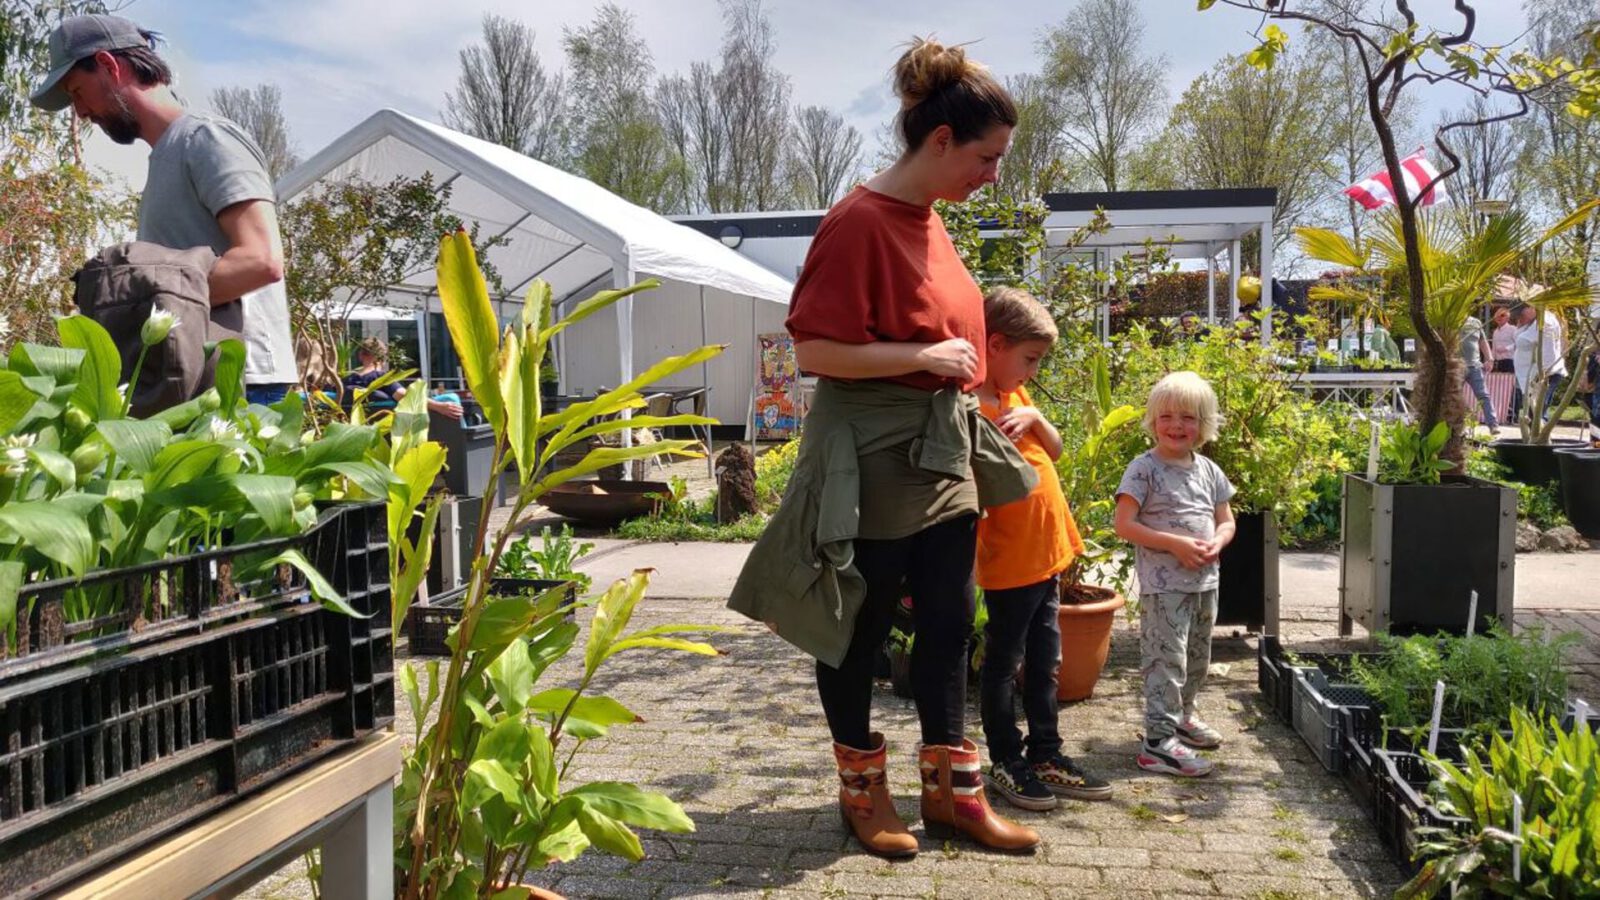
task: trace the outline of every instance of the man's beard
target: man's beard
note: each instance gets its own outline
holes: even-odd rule
[[[103,117],[95,117],[95,121],[113,142],[125,145],[131,144],[140,137],[140,127],[137,119],[120,94],[112,93],[109,95],[114,108],[110,115]]]

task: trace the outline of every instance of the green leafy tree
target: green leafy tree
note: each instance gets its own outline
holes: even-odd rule
[[[1222,4],[1252,13],[1267,23],[1260,33],[1261,43],[1247,58],[1252,65],[1269,70],[1288,49],[1289,37],[1273,20],[1299,21],[1334,35],[1354,48],[1361,61],[1368,112],[1381,146],[1385,171],[1394,185],[1405,185],[1402,157],[1391,118],[1401,97],[1419,85],[1452,84],[1505,101],[1511,109],[1488,118],[1457,119],[1439,124],[1433,129],[1433,142],[1443,160],[1438,179],[1450,178],[1461,166],[1456,132],[1526,115],[1534,100],[1564,90],[1566,112],[1585,118],[1600,110],[1600,50],[1595,49],[1593,26],[1577,59],[1510,49],[1477,38],[1477,3],[1455,1],[1449,28],[1433,28],[1420,21],[1407,0],[1395,0],[1396,27],[1380,23],[1347,28],[1323,16],[1269,0],[1197,0],[1201,11]],[[1405,267],[1402,292],[1420,344],[1418,375],[1413,391],[1413,408],[1419,430],[1429,433],[1438,422],[1452,420],[1451,403],[1459,403],[1461,372],[1450,364],[1457,351],[1427,316],[1429,289],[1419,227],[1418,205],[1430,185],[1422,185],[1415,198],[1402,189],[1396,202]],[[1446,457],[1459,466],[1462,459],[1460,425],[1454,423]]]
[[[298,164],[298,155],[289,131],[282,107],[281,91],[276,85],[259,84],[254,87],[225,87],[214,90],[210,97],[210,106],[218,114],[238,124],[253,138],[264,154],[268,173],[275,180]]]
[[[346,336],[350,316],[359,306],[389,306],[397,287],[434,268],[438,236],[462,228],[461,220],[450,212],[451,186],[436,184],[431,173],[417,178],[399,177],[382,184],[353,178],[328,184],[286,206],[280,218],[286,258],[286,284],[297,351],[303,360],[310,354],[330,362],[338,358],[334,344]],[[481,237],[476,221],[469,232],[473,245],[481,250],[507,243],[502,236]],[[327,371],[310,372],[302,365],[302,375],[309,383],[328,379]],[[502,289],[496,271],[486,265],[485,274],[496,293]]]

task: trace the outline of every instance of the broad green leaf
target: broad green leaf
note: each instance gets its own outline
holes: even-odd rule
[[[268,565],[287,564],[298,570],[306,577],[312,596],[326,607],[355,618],[371,618],[357,612],[348,603],[298,549],[289,549],[266,561]]]
[[[13,633],[16,619],[19,592],[27,573],[25,564],[18,560],[0,560],[0,646],[5,646]]]
[[[463,802],[469,797],[476,797],[479,803],[490,793],[497,794],[513,805],[519,804],[521,796],[521,787],[519,783],[498,759],[480,759],[475,760],[468,766],[466,782],[463,792]],[[475,778],[481,786],[475,790],[471,787]]]
[[[479,615],[471,636],[468,649],[480,653],[485,660],[491,662],[512,641],[525,633],[536,617],[534,598],[520,595],[499,597],[491,595],[485,598],[486,606]]]
[[[489,422],[504,425],[505,413],[496,371],[499,353],[498,322],[468,233],[459,230],[443,239],[437,271],[439,293],[444,316],[467,383]]]
[[[530,490],[531,497],[537,498],[555,486],[604,468],[633,460],[656,456],[680,456],[688,458],[698,458],[704,455],[690,448],[699,446],[698,442],[687,440],[666,440],[644,445],[639,445],[623,448],[600,447],[590,451],[579,463],[547,475],[539,480]]]
[[[614,415],[626,409],[635,408],[641,405],[640,392],[651,385],[662,383],[677,373],[702,363],[718,355],[726,348],[722,345],[706,345],[683,355],[668,357],[654,364],[632,380],[590,401],[575,404],[540,422],[539,431],[541,436],[559,428],[569,435],[594,418]]]
[[[95,562],[95,542],[84,513],[63,502],[64,497],[49,501],[31,501],[0,506],[0,523],[16,533],[28,547],[63,566],[70,574],[82,576]]]
[[[1559,836],[1551,852],[1550,863],[1552,873],[1563,878],[1571,878],[1576,874],[1579,864],[1577,849],[1583,835],[1582,830],[1574,828]]]
[[[588,849],[591,843],[577,822],[577,811],[584,807],[581,801],[564,799],[557,804],[544,824],[544,829],[535,846],[537,856],[550,861],[563,862],[571,861]]]
[[[420,731],[427,718],[428,709],[424,709],[414,664],[408,662],[399,666],[396,672],[396,681],[411,710],[414,725]]]
[[[630,650],[643,648],[672,650],[706,656],[717,656],[721,653],[710,644],[667,637],[637,637],[629,636],[614,643],[606,653],[605,658]]]
[[[69,490],[76,486],[77,478],[76,469],[71,459],[57,451],[35,447],[27,449],[26,454],[61,490]]]
[[[10,369],[24,376],[44,376],[54,380],[58,389],[63,391],[69,396],[77,383],[85,363],[85,350],[68,347],[57,347],[28,343],[18,343],[12,347],[9,365]]]
[[[221,456],[229,452],[228,448],[218,443],[201,440],[180,440],[161,449],[157,454],[145,479],[147,493],[156,493],[162,490],[189,482],[208,472]]]
[[[687,833],[695,831],[695,825],[680,805],[663,795],[646,791],[632,784],[616,782],[595,782],[573,789],[566,796],[580,798],[587,807],[603,813],[607,816],[633,826],[671,832]]]
[[[497,762],[508,773],[518,772],[529,753],[529,740],[528,729],[516,715],[508,715],[481,736],[474,752],[474,760],[491,760]],[[520,784],[515,794],[521,796]]]
[[[545,798],[555,798],[559,790],[559,777],[554,758],[554,748],[546,731],[540,724],[529,724],[527,731],[529,751],[528,762],[534,785]]]
[[[387,497],[391,485],[400,483],[399,478],[388,468],[368,460],[345,462],[328,462],[306,470],[299,479],[302,483],[311,480],[311,476],[333,474],[343,476],[358,488],[363,497],[373,499]]]
[[[1104,356],[1096,353],[1092,362],[1095,388],[1099,411],[1102,417],[1108,414],[1112,409],[1113,402],[1108,370]]]
[[[577,821],[584,834],[594,846],[606,852],[635,861],[643,859],[643,851],[638,837],[624,824],[587,805],[582,805],[577,812]]]
[[[576,640],[579,630],[575,622],[563,621],[548,631],[534,638],[530,646],[530,657],[533,667],[533,676],[535,680],[555,661],[565,656]]]
[[[425,383],[417,380],[397,403],[390,424],[390,449],[389,462],[392,467],[398,467],[398,462],[414,449],[426,442],[430,423],[427,407],[428,394]]]
[[[217,413],[225,419],[231,419],[244,395],[244,373],[246,361],[246,349],[244,343],[236,339],[226,339],[218,343],[215,370],[215,387],[221,402]],[[293,397],[298,402],[298,396],[292,390],[286,398]]]
[[[361,461],[378,434],[371,426],[355,426],[340,422],[336,422],[329,425],[322,438],[304,448],[303,466],[307,470],[331,463]]]
[[[591,437],[616,433],[630,428],[635,429],[646,428],[657,429],[673,427],[721,425],[718,419],[689,414],[668,416],[634,416],[628,419],[602,419],[574,432],[569,438],[551,439],[549,450],[545,451],[547,456],[551,456],[572,445],[584,442]]]
[[[9,370],[0,370],[0,434],[9,434],[21,422],[41,399],[40,395],[25,384],[21,374]]]
[[[262,520],[273,535],[287,536],[295,532],[293,517],[293,499],[296,488],[295,480],[284,476],[251,474],[229,476],[229,485]]]
[[[83,364],[72,400],[97,420],[122,416],[122,400],[119,389],[122,379],[122,360],[115,343],[102,325],[86,316],[74,315],[56,320],[62,346],[84,351]]]
[[[99,422],[96,426],[96,432],[123,464],[135,475],[146,475],[153,469],[157,455],[172,442],[172,430],[162,421],[149,420],[115,419]]]
[[[507,712],[514,715],[520,714],[528,702],[534,682],[533,666],[526,641],[518,639],[512,641],[488,668],[487,675],[496,695]]]
[[[409,524],[415,510],[426,498],[446,460],[446,450],[441,444],[429,441],[413,447],[394,464],[394,471],[397,481],[389,487],[389,502],[386,510],[391,541],[397,540]]]
[[[589,637],[585,650],[584,665],[585,673],[593,673],[604,658],[608,649],[626,627],[637,604],[643,596],[649,582],[649,570],[639,569],[626,578],[618,580],[610,586],[598,600],[590,626]]]
[[[567,688],[545,690],[529,698],[525,704],[527,709],[536,713],[559,714],[570,706],[572,716],[603,726],[637,723],[643,720],[615,699],[603,696],[579,696],[574,700],[575,691]]]
[[[171,431],[176,432],[186,429],[204,413],[203,398],[209,401],[214,389],[210,389],[201,396],[152,415],[145,421],[155,421],[166,425]]]

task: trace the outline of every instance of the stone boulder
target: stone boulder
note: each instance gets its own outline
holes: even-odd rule
[[[1539,549],[1542,535],[1538,528],[1530,522],[1520,521],[1517,525],[1515,541],[1515,550],[1519,553],[1533,552]]]
[[[1589,549],[1589,544],[1572,526],[1558,526],[1543,533],[1540,538],[1540,548],[1561,552],[1577,552]]]

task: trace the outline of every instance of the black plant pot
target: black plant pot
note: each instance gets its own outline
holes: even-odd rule
[[[1574,528],[1586,538],[1600,539],[1600,449],[1579,448],[1561,449],[1555,455],[1558,461],[1564,512]]]
[[[1537,444],[1513,440],[1498,440],[1491,443],[1498,459],[1510,472],[1514,480],[1531,485],[1541,485],[1556,482],[1559,477],[1559,467],[1555,455],[1556,449],[1581,446],[1581,442],[1568,439],[1558,439],[1546,444]]]
[[[1359,622],[1370,632],[1386,631],[1399,634],[1465,631],[1470,591],[1478,592],[1477,631],[1482,632],[1493,619],[1508,628],[1512,625],[1517,494],[1512,488],[1470,477],[1449,477],[1440,485],[1392,485],[1375,483],[1357,475],[1346,475],[1343,487],[1340,586],[1342,635],[1350,635],[1352,622]]]
[[[1275,516],[1271,511],[1235,513],[1236,530],[1234,539],[1224,548],[1220,556],[1217,626],[1242,626],[1251,631],[1261,632],[1269,621],[1276,624],[1279,595],[1278,567],[1279,547]]]
[[[912,699],[914,695],[911,673],[911,653],[898,649],[890,649],[888,655],[890,664],[892,693],[900,698]]]

